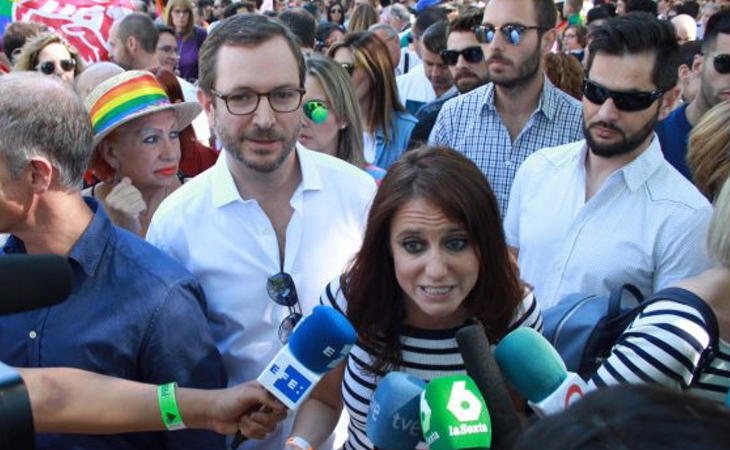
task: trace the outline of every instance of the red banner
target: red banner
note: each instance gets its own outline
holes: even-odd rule
[[[12,21],[32,21],[46,24],[64,37],[71,45],[77,49],[81,57],[86,63],[90,63],[108,59],[107,44],[110,28],[115,20],[133,11],[133,7],[130,0],[18,0],[14,2]]]

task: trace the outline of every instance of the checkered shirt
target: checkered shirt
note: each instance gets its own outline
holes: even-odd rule
[[[449,146],[473,160],[487,177],[496,196],[502,217],[506,214],[512,182],[518,168],[527,157],[539,149],[577,141],[583,138],[581,103],[556,88],[546,77],[538,106],[516,139],[512,142],[509,132],[503,123],[494,103],[495,95],[494,85],[490,83],[446,102],[440,112],[429,138],[429,144]]]

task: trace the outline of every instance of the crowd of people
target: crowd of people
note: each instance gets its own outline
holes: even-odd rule
[[[633,438],[608,440],[596,424],[606,408],[673,417],[683,400],[703,433],[724,432],[711,418],[727,400],[730,387],[730,80],[730,8],[725,1],[490,0],[483,2],[290,1],[169,0],[157,15],[154,3],[138,0],[134,12],[115,20],[108,37],[110,61],[86,62],[58,31],[42,24],[17,22],[8,25],[2,38],[7,73],[0,75],[0,255],[50,253],[67,257],[74,275],[72,295],[58,305],[0,317],[0,361],[18,367],[26,378],[37,419],[38,449],[224,449],[224,433],[243,432],[246,449],[373,448],[365,426],[374,390],[387,373],[400,370],[425,380],[466,371],[455,337],[461,327],[477,319],[493,345],[518,326],[543,331],[543,313],[573,292],[604,295],[629,282],[647,297],[673,287],[706,303],[718,318],[719,342],[708,356],[712,330],[701,311],[669,299],[654,302],[637,316],[587,383],[598,391],[562,416],[540,420],[518,440],[516,449],[550,441],[558,448],[633,448]],[[298,320],[322,303],[346,315],[359,337],[348,357],[324,376],[301,408],[287,416],[283,407],[253,382],[282,347]],[[155,387],[178,383],[179,422],[147,415]],[[84,425],[111,403],[126,401],[130,407],[95,425]],[[592,435],[583,446],[563,446],[579,427]],[[611,390],[624,385],[656,384],[673,393],[657,390]],[[94,404],[83,384],[110,392]],[[47,408],[52,399],[64,398],[64,408]],[[605,426],[629,428],[629,420]],[[73,395],[86,401],[66,406]]]

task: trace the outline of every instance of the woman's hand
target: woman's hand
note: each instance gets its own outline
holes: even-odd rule
[[[112,188],[104,200],[105,207],[113,223],[134,233],[139,234],[142,228],[140,220],[140,216],[147,208],[141,193],[132,183],[128,177],[124,177],[121,181]]]

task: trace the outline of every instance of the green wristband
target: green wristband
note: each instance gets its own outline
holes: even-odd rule
[[[178,383],[172,382],[167,384],[159,385],[157,390],[158,402],[163,424],[165,425],[166,429],[172,431],[186,428],[179,411],[175,395],[175,389]]]

